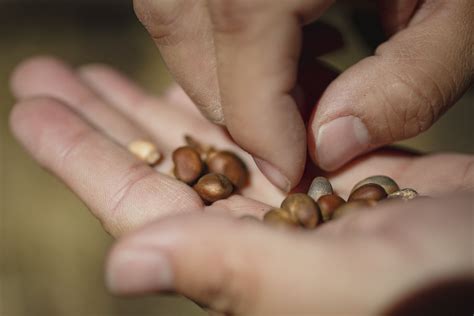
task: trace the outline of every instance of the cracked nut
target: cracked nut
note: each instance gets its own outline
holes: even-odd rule
[[[400,190],[399,186],[398,185],[394,180],[389,177],[381,175],[375,175],[377,176],[372,176],[365,179],[357,183],[354,187],[351,192],[351,194],[360,187],[367,184],[376,184],[380,186],[385,190],[387,194],[390,194]]]
[[[348,199],[348,201],[362,200],[370,200],[379,201],[385,199],[387,196],[387,194],[383,187],[379,185],[373,183],[369,183],[361,186],[355,190],[351,193]]]
[[[144,140],[137,140],[132,142],[128,146],[128,150],[137,157],[152,166],[157,164],[161,160],[162,156],[154,143]]]
[[[327,178],[323,177],[316,177],[312,182],[308,191],[308,195],[315,201],[318,201],[321,196],[333,194],[333,190],[332,186]]]

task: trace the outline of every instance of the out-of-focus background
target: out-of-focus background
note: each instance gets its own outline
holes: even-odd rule
[[[113,241],[102,229],[98,222],[90,216],[83,204],[60,183],[37,166],[13,140],[8,130],[8,114],[14,101],[9,92],[8,78],[15,65],[25,58],[38,54],[50,54],[59,56],[75,65],[91,62],[103,62],[111,64],[122,70],[151,90],[160,93],[171,80],[151,40],[135,18],[130,0],[89,1],[43,0],[0,0],[0,235],[0,316],[63,315],[71,316],[154,315],[205,315],[197,306],[181,298],[163,297],[152,297],[136,299],[122,299],[109,296],[103,285],[103,260],[107,250]],[[341,71],[371,52],[382,36],[372,7],[362,4],[370,1],[347,1],[338,3],[322,19],[339,28],[344,34],[345,48],[323,58]],[[472,119],[474,115],[474,89],[471,88],[461,101],[428,132],[403,144],[422,151],[447,151],[474,152]]]

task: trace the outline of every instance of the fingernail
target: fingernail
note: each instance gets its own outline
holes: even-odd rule
[[[119,294],[133,294],[146,293],[152,291],[164,291],[172,289],[173,281],[173,275],[171,267],[167,258],[163,254],[156,250],[145,249],[129,250],[120,251],[112,255],[108,262],[106,274],[106,286],[112,293]]]
[[[334,170],[340,167],[358,155],[364,152],[368,149],[370,142],[370,136],[368,130],[362,120],[354,116],[347,116],[338,118],[320,127],[318,131],[313,130],[313,134],[317,132],[316,145],[316,155],[320,167],[328,171]]]
[[[254,157],[254,160],[258,167],[271,183],[286,193],[291,190],[291,184],[287,177],[286,177],[275,167],[271,164],[259,158]]]

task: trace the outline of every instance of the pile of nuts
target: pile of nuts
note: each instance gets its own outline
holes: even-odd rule
[[[416,198],[419,194],[414,190],[409,188],[401,189],[393,179],[382,175],[375,175],[367,178],[357,183],[353,188],[347,201],[335,194],[329,180],[323,177],[316,177],[312,182],[307,194],[301,193],[290,194],[284,200],[279,208],[273,208],[265,214],[263,221],[272,226],[284,228],[295,228],[314,229],[323,223],[340,217],[358,210],[374,206],[383,200],[392,200],[396,199],[406,201]],[[233,152],[224,150],[220,151],[211,146],[205,146],[189,136],[185,136],[186,145],[173,151],[172,158],[174,165],[173,174],[179,180],[193,187],[205,203],[210,204],[222,199],[227,198],[248,184],[249,178],[249,172],[244,162]],[[156,148],[152,143],[144,141],[136,141],[129,146],[130,151],[151,165],[158,163],[161,157]],[[241,219],[259,220],[257,218],[247,215]]]
[[[325,222],[332,220],[361,209],[377,205],[380,201],[388,199],[392,200],[397,199],[405,201],[411,200],[417,197],[418,193],[412,189],[400,189],[396,182],[387,176],[378,175],[369,177],[357,183],[352,190],[347,202],[342,198],[333,192],[333,188],[327,178],[322,177],[318,177],[313,180],[311,185],[307,194],[299,193],[291,194],[284,200],[279,208],[275,208],[266,213],[264,217],[264,222],[272,226],[283,228],[293,228],[300,227],[306,229],[313,229]]]
[[[211,146],[205,146],[187,135],[185,138],[187,145],[179,148],[173,152],[172,157],[174,164],[174,176],[178,179],[193,187],[205,203],[209,204],[229,197],[233,193],[241,189],[248,183],[249,177],[249,172],[244,162],[234,153],[226,150],[220,151]]]

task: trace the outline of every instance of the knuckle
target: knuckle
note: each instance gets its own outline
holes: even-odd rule
[[[189,5],[197,0],[178,0],[170,1],[148,0],[134,0],[133,2],[135,13],[140,21],[148,31],[154,40],[159,44],[167,45],[173,43],[173,38],[184,13],[188,9]]]

